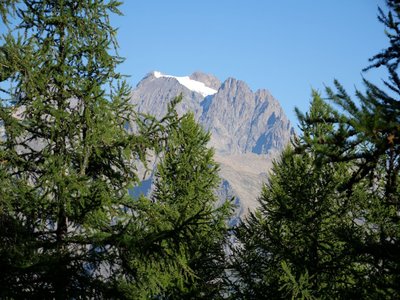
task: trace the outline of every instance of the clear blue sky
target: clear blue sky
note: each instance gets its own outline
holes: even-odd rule
[[[122,72],[132,77],[128,79],[133,86],[147,73],[154,70],[173,75],[184,76],[198,70],[213,74],[223,81],[229,76],[246,81],[252,89],[266,88],[279,100],[291,121],[296,124],[294,106],[299,107],[303,111],[307,110],[310,101],[311,87],[323,92],[324,85],[331,85],[335,77],[352,93],[355,86],[362,89],[361,76],[361,69],[368,65],[368,58],[377,53],[388,44],[384,32],[384,27],[377,19],[377,6],[385,7],[383,0],[247,0],[126,0],[121,8],[125,16],[112,18],[112,23],[119,28],[118,38],[120,45],[120,54],[127,59],[121,67]],[[369,71],[364,77],[376,81],[385,76],[383,72]]]

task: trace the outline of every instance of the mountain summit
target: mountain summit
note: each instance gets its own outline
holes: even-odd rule
[[[212,75],[199,72],[195,72],[189,76],[176,76],[163,74],[157,70],[148,74],[140,81],[132,92],[131,100],[139,112],[149,113],[161,118],[166,112],[168,103],[175,97],[182,93],[183,99],[176,109],[180,115],[192,110],[199,123],[203,125],[205,129],[211,132],[211,139],[210,144],[215,150],[215,158],[220,164],[221,168],[220,175],[223,180],[220,193],[222,197],[231,195],[235,196],[240,207],[239,216],[255,207],[262,183],[266,180],[266,174],[270,169],[272,160],[289,142],[293,130],[279,103],[267,90],[263,89],[253,92],[244,81],[230,78],[221,83],[219,79]]]
[[[178,76],[166,75],[162,74],[161,72],[155,71],[153,74],[155,78],[173,78],[179,82],[179,83],[187,88],[192,91],[196,92],[200,94],[204,97],[212,95],[218,92],[217,91],[217,90],[210,87],[200,80],[193,79],[193,77],[196,78],[201,77],[201,79],[206,79],[206,76],[202,76],[201,73],[194,73],[195,75],[190,76],[176,77]]]

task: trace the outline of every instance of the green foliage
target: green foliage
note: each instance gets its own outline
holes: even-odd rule
[[[389,38],[390,46],[369,60],[373,63],[367,70],[376,67],[385,67],[389,74],[388,79],[383,82],[389,90],[385,91],[365,79],[366,92],[357,91],[358,106],[336,80],[336,90],[328,88],[327,93],[330,99],[344,111],[340,118],[331,124],[336,128],[345,128],[344,134],[336,129],[331,132],[329,146],[320,153],[333,163],[348,161],[353,163],[351,178],[343,184],[342,189],[346,190],[350,201],[358,206],[352,213],[360,222],[357,231],[350,234],[342,234],[341,239],[352,247],[353,259],[366,269],[366,282],[359,278],[365,289],[374,290],[369,294],[384,298],[399,297],[400,291],[398,287],[400,268],[399,219],[400,211],[399,185],[400,169],[400,81],[398,75],[400,29],[399,25],[400,15],[399,4],[395,1],[388,0],[387,4],[389,9],[387,16],[380,10],[379,19],[386,27],[386,33]],[[333,142],[341,137],[341,143]]]
[[[296,154],[290,147],[283,153],[280,161],[275,163],[267,185],[263,189],[260,199],[261,207],[236,229],[238,244],[234,250],[233,261],[233,283],[235,290],[235,297],[242,299],[251,299],[270,298],[285,299],[289,296],[311,298],[335,297],[338,290],[351,295],[354,285],[347,282],[343,283],[343,278],[352,278],[347,259],[343,260],[341,256],[346,249],[344,244],[337,238],[335,233],[352,226],[352,219],[344,213],[346,204],[337,192],[337,188],[347,176],[347,170],[341,165],[316,164],[316,158],[309,153]]]
[[[303,273],[298,280],[294,277],[290,269],[284,260],[281,264],[284,274],[280,279],[285,283],[281,286],[280,290],[287,290],[289,295],[291,295],[291,299],[294,300],[294,299],[309,300],[315,299],[311,294],[308,288],[310,284],[309,283],[310,279],[307,270],[304,275]]]
[[[149,115],[138,115],[129,103],[130,88],[115,69],[123,60],[116,52],[115,30],[109,23],[108,13],[119,13],[117,1],[38,1],[26,0],[15,7],[20,23],[16,31],[3,36],[3,43],[0,47],[1,95],[0,118],[4,132],[0,145],[0,265],[2,273],[0,281],[0,298],[111,299],[186,298],[216,298],[220,291],[225,257],[222,247],[226,234],[230,203],[216,208],[214,190],[219,182],[217,166],[213,160],[213,152],[206,147],[209,137],[195,122],[191,114],[179,120],[173,108],[182,97],[178,97],[170,103],[167,115],[160,121]],[[156,187],[153,198],[132,199],[127,190],[139,183],[137,167],[140,160],[146,167],[146,156],[151,151],[165,154],[158,169]],[[5,20],[15,0],[2,3],[0,12]]]
[[[12,15],[15,11],[15,4],[16,4],[20,1],[18,0],[1,0],[0,3],[0,17],[4,24],[7,24],[8,22],[9,17],[10,13]]]
[[[164,257],[164,277],[148,278],[144,285],[148,293],[166,299],[216,299],[221,292],[225,258],[223,246],[227,231],[227,223],[231,210],[229,201],[220,207],[216,207],[217,201],[215,190],[219,185],[218,167],[213,159],[213,151],[206,147],[210,137],[195,121],[192,113],[182,117],[169,134],[164,154],[157,168],[155,187],[151,200],[141,199],[143,205],[144,219],[153,219],[153,223],[147,222],[142,230],[146,232],[141,242],[145,249],[152,249],[150,256],[142,256],[152,270],[155,266],[153,262],[159,260],[153,255],[160,255]],[[159,287],[153,293],[149,292],[149,287]],[[132,254],[131,259],[135,260],[136,254]]]
[[[399,180],[400,176],[400,118],[398,66],[399,58],[398,43],[400,39],[399,21],[400,11],[397,1],[387,1],[390,11],[386,17],[381,9],[379,18],[387,27],[391,46],[371,59],[372,64],[369,68],[385,66],[389,73],[389,79],[384,82],[389,93],[364,79],[366,92],[356,91],[357,105],[336,80],[334,89],[325,89],[329,99],[339,110],[335,109],[314,92],[311,107],[307,114],[298,113],[302,134],[294,140],[293,149],[287,149],[274,167],[268,183],[263,189],[260,199],[261,207],[236,229],[238,240],[232,260],[232,287],[235,298],[248,299],[324,298],[329,299],[397,299],[400,295],[399,283],[400,277],[400,198]]]
[[[0,298],[92,298],[123,297],[119,283],[122,279],[140,285],[143,276],[159,276],[163,270],[157,269],[151,273],[142,265],[125,265],[124,251],[143,252],[140,236],[132,235],[130,224],[141,222],[137,203],[128,194],[128,188],[138,183],[136,168],[138,159],[144,159],[148,148],[159,150],[165,139],[165,133],[174,116],[172,108],[161,124],[150,118],[138,116],[129,103],[130,88],[115,68],[123,59],[116,54],[115,30],[109,23],[108,13],[119,13],[117,1],[35,1],[27,0],[15,7],[19,23],[17,33],[5,35],[0,49],[1,87],[2,103],[0,109],[0,117],[5,134],[0,143],[0,176],[2,183],[0,190],[0,267],[2,274],[0,281]],[[134,122],[139,130],[130,134],[126,129],[128,122]],[[2,4],[2,12],[9,7]],[[15,1],[8,1],[4,4],[11,4]]]

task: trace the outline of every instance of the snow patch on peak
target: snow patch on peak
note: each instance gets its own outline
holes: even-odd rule
[[[199,81],[193,80],[188,76],[184,76],[180,77],[176,76],[162,74],[162,73],[158,71],[154,71],[153,74],[155,78],[163,78],[161,77],[168,78],[174,78],[181,84],[190,90],[199,93],[204,97],[217,93],[217,90],[211,88],[206,86],[205,84]]]
[[[158,78],[163,77],[163,74],[162,73],[158,71],[154,71],[153,73],[154,77]]]

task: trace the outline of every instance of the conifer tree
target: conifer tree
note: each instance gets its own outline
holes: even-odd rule
[[[337,189],[346,177],[347,172],[344,165],[321,164],[313,149],[304,150],[300,146],[301,140],[320,139],[333,128],[328,124],[320,124],[312,126],[302,124],[303,135],[295,141],[293,146],[284,151],[279,161],[275,162],[268,184],[264,186],[259,200],[260,208],[249,216],[236,230],[237,243],[234,248],[232,264],[233,270],[232,279],[235,297],[242,299],[258,299],[262,298],[281,299],[291,298],[296,299],[335,298],[340,293],[351,297],[355,287],[351,283],[351,274],[349,262],[340,258],[345,249],[335,236],[335,232],[343,228],[351,226],[351,220],[346,215],[346,203],[342,202]],[[335,114],[322,100],[318,94],[314,92],[312,105],[308,117],[321,120],[330,118]]]
[[[380,8],[378,18],[385,26],[390,46],[369,60],[373,63],[364,71],[379,67],[385,67],[390,75],[383,82],[386,89],[380,87],[364,79],[366,92],[356,91],[359,104],[355,103],[338,81],[335,81],[336,90],[330,88],[326,90],[329,98],[344,111],[330,122],[334,128],[324,142],[316,142],[319,146],[319,155],[325,159],[326,163],[353,162],[351,178],[342,185],[341,190],[345,191],[349,202],[354,203],[354,209],[350,212],[355,219],[359,220],[357,229],[340,235],[341,240],[348,245],[353,260],[363,267],[365,273],[357,277],[358,285],[368,291],[369,297],[386,298],[397,298],[400,294],[398,283],[400,278],[400,233],[399,229],[400,201],[400,189],[399,185],[400,171],[400,82],[398,72],[400,57],[399,45],[400,37],[400,11],[398,1],[387,0],[388,11],[387,15]],[[318,120],[307,120],[308,123],[322,123]]]
[[[4,0],[0,1],[0,17],[4,24],[6,24],[8,23],[9,15],[13,13],[15,10],[15,4],[18,3],[18,0]]]
[[[144,243],[148,249],[162,249],[161,253],[169,260],[169,278],[164,277],[164,289],[160,289],[158,297],[169,299],[216,299],[222,296],[222,278],[224,274],[225,256],[223,247],[227,234],[227,223],[231,207],[229,200],[218,208],[215,190],[219,184],[218,167],[213,158],[213,150],[206,147],[210,137],[196,122],[192,114],[183,116],[169,134],[164,154],[157,168],[154,191],[151,200],[153,204],[148,203],[146,211],[148,217],[158,220],[145,227],[146,233]],[[149,266],[154,269],[154,263]],[[158,252],[151,255],[160,255]],[[147,286],[152,285],[150,281]]]
[[[16,8],[18,28],[13,34],[6,35],[0,48],[1,96],[0,118],[4,132],[0,144],[0,176],[2,184],[0,190],[0,298],[122,298],[126,296],[121,282],[127,278],[140,282],[140,265],[133,268],[125,264],[123,255],[127,248],[131,253],[142,248],[130,225],[140,221],[134,201],[128,194],[128,188],[137,183],[136,161],[145,157],[146,149],[160,146],[163,125],[153,119],[143,120],[137,117],[128,102],[130,89],[116,69],[122,58],[117,55],[116,30],[109,24],[109,13],[120,14],[118,1],[67,0],[53,1],[23,0]],[[137,122],[137,134],[128,133],[126,126],[134,118]],[[8,6],[2,6],[1,12],[5,17]],[[7,5],[17,1],[5,1]]]
[[[389,78],[384,81],[387,91],[364,79],[366,92],[357,91],[358,106],[336,80],[335,89],[326,88],[329,99],[341,109],[337,110],[314,94],[310,112],[304,115],[298,112],[302,132],[293,149],[285,151],[280,162],[274,166],[273,173],[260,198],[261,208],[237,229],[238,243],[233,258],[233,286],[238,296],[244,299],[257,299],[266,295],[272,298],[284,298],[289,297],[307,299],[317,298],[340,299],[358,298],[365,299],[394,299],[399,297],[400,256],[399,233],[400,158],[399,137],[400,112],[399,108],[400,82],[398,75],[400,28],[400,11],[397,1],[388,0],[389,13],[385,15],[381,9],[379,19],[386,25],[390,46],[371,59],[372,65],[366,69],[383,66],[389,71]]]

